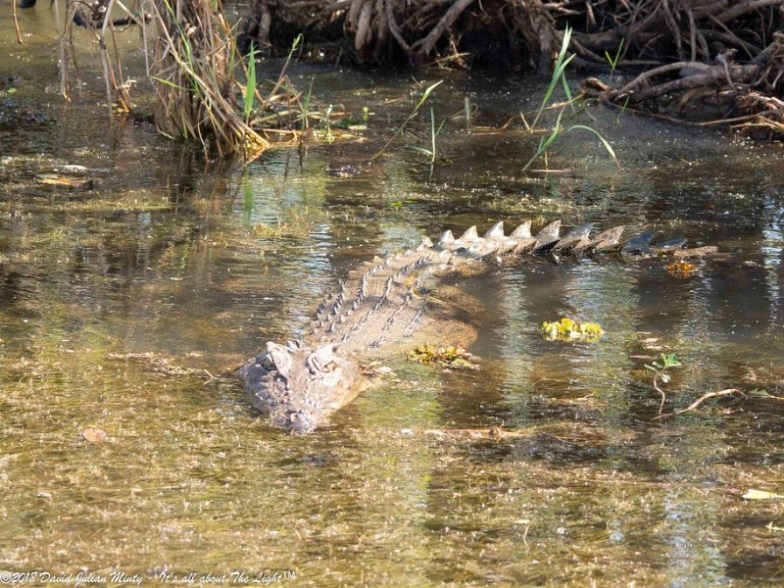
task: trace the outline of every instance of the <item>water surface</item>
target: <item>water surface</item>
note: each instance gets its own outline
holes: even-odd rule
[[[31,573],[31,585],[93,573],[95,583],[121,584],[137,574],[145,583],[339,585],[775,586],[784,583],[783,501],[741,499],[750,488],[782,494],[784,402],[753,396],[754,389],[784,397],[782,311],[784,224],[780,146],[747,143],[720,131],[680,126],[594,105],[574,120],[593,125],[612,143],[622,164],[617,168],[590,135],[574,131],[557,143],[547,162],[556,173],[521,173],[538,139],[497,127],[538,102],[542,81],[433,70],[396,77],[302,65],[291,72],[294,83],[357,117],[366,105],[372,113],[367,129],[331,144],[314,139],[305,150],[275,149],[247,166],[206,164],[187,147],[162,139],[150,125],[107,116],[95,56],[83,60],[85,84],[69,104],[58,95],[54,27],[44,5],[21,15],[26,45],[0,44],[0,278],[0,403],[2,407],[0,569]],[[442,371],[387,358],[395,373],[376,384],[314,436],[293,437],[271,428],[253,412],[239,384],[230,377],[211,378],[259,350],[265,342],[301,336],[314,305],[356,264],[418,244],[422,236],[532,218],[538,227],[554,219],[687,237],[692,245],[716,244],[728,254],[724,260],[700,260],[691,279],[673,278],[660,260],[626,261],[615,258],[503,264],[464,288],[483,328],[470,349],[483,359],[480,371]],[[444,123],[435,167],[413,147],[430,147],[427,108],[380,159],[367,161],[402,124],[429,83],[445,79],[429,104]],[[736,388],[747,394],[711,398],[691,412],[658,420],[660,397],[645,366],[663,352],[676,354],[683,364],[666,388],[665,413],[685,408],[705,393]],[[595,344],[544,341],[537,331],[541,322],[565,315],[600,323],[607,334]],[[94,183],[80,190],[39,183],[43,174],[62,174],[68,164],[87,167]],[[361,162],[360,174],[342,179],[328,170]],[[91,444],[82,437],[90,427],[106,431],[106,441]],[[469,125],[462,116],[466,99],[476,110]]]

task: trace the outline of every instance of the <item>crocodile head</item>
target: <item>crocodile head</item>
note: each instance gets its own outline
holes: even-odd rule
[[[265,351],[239,369],[238,374],[244,381],[246,389],[250,392],[253,406],[268,416],[274,425],[296,433],[308,433],[325,422],[329,415],[353,399],[352,387],[357,369],[353,363],[336,355],[332,344],[316,348],[304,347],[299,343],[284,345],[268,342]]]

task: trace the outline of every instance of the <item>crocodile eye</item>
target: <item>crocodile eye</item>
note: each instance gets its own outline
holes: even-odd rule
[[[275,364],[272,359],[269,355],[264,355],[260,362],[260,364],[263,368],[267,370],[271,370],[275,369]]]

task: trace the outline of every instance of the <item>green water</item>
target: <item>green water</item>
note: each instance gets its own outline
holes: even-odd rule
[[[246,167],[206,165],[185,147],[165,140],[149,125],[107,116],[95,55],[83,57],[85,84],[70,104],[59,98],[54,27],[46,5],[20,15],[26,45],[0,39],[0,441],[0,571],[0,581],[41,585],[179,585],[455,586],[777,586],[784,583],[784,500],[743,500],[749,489],[784,494],[784,402],[750,395],[754,389],[784,397],[784,209],[780,146],[745,143],[720,132],[684,127],[593,106],[577,120],[594,125],[611,141],[623,165],[618,170],[590,135],[568,134],[548,158],[555,175],[520,173],[538,139],[497,127],[541,96],[541,82],[434,70],[392,77],[303,65],[292,70],[294,83],[358,116],[365,105],[375,114],[354,141],[314,142],[304,151],[275,149]],[[530,218],[539,226],[553,219],[688,237],[693,245],[718,244],[727,259],[698,261],[696,274],[685,281],[670,277],[659,260],[509,264],[465,286],[483,327],[472,349],[483,361],[479,371],[445,372],[387,358],[395,373],[378,382],[313,436],[291,436],[271,428],[253,412],[238,381],[217,375],[274,342],[302,335],[313,307],[354,265],[419,243],[421,236]],[[436,167],[411,147],[429,147],[428,111],[373,165],[366,162],[400,126],[427,86],[443,78],[431,104],[444,123]],[[689,413],[658,420],[660,397],[645,366],[662,352],[677,354],[683,365],[665,386],[665,413],[684,409],[705,393],[737,388],[747,394],[711,398]],[[607,334],[595,345],[543,341],[538,326],[566,315],[600,323]],[[88,167],[93,186],[74,189],[40,183],[41,174],[60,174],[68,163]],[[362,161],[355,177],[337,178],[328,169]],[[98,428],[108,435],[104,442],[87,442],[83,432]],[[461,116],[466,98],[477,109],[469,127]],[[157,370],[163,362],[192,371]],[[0,16],[10,23],[10,4],[2,5]]]

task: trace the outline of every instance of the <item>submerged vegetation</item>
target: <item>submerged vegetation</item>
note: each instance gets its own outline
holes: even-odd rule
[[[650,364],[645,364],[644,368],[653,372],[653,380],[652,384],[655,390],[660,394],[661,398],[659,409],[659,416],[663,414],[664,405],[666,400],[666,394],[660,385],[669,383],[671,377],[670,370],[682,367],[682,365],[675,354],[670,354],[660,353],[660,360],[651,362]]]

